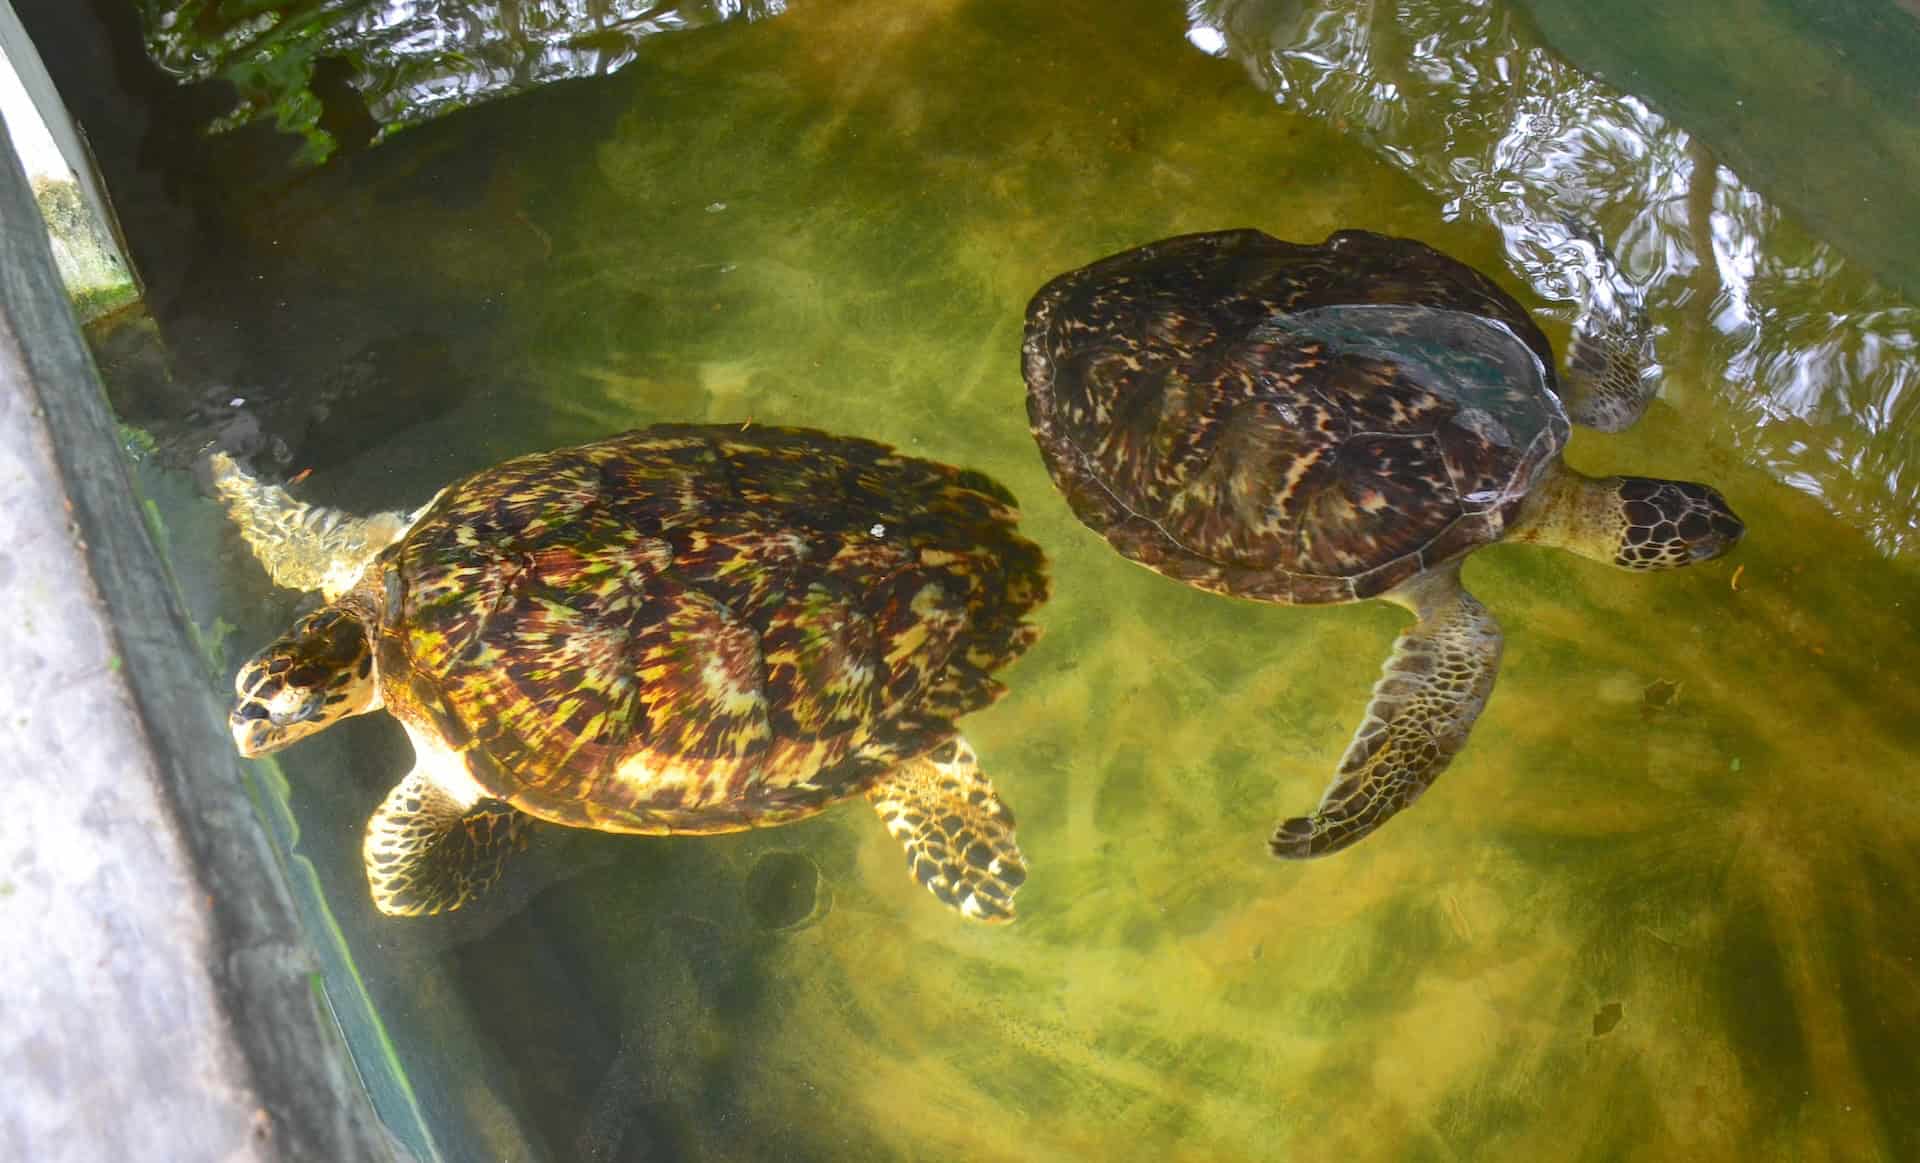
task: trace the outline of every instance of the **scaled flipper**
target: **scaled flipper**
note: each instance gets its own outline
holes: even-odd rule
[[[929,753],[900,765],[869,789],[868,796],[891,834],[904,845],[910,874],[944,903],[973,920],[1006,922],[1014,918],[1014,895],[1026,877],[1025,863],[1015,842],[1014,818],[980,768],[972,748],[957,735]]]
[[[1562,398],[1569,419],[1575,424],[1605,432],[1621,431],[1638,421],[1658,389],[1651,325],[1635,291],[1592,224],[1566,219],[1572,250],[1579,255],[1580,274],[1585,284],[1586,309],[1575,322],[1562,373]]]
[[[414,515],[395,512],[380,513],[364,518],[297,500],[283,487],[258,481],[224,452],[215,452],[209,461],[216,492],[251,549],[276,584],[291,589],[321,592],[330,602],[351,587],[376,555],[404,534]]]
[[[1657,382],[1650,373],[1653,364],[1648,323],[1635,311],[1617,320],[1594,315],[1576,325],[1564,367],[1565,407],[1571,422],[1603,432],[1615,432],[1627,428],[1641,417],[1657,391]]]
[[[1494,685],[1502,649],[1499,626],[1481,604],[1459,586],[1457,565],[1418,577],[1388,596],[1413,608],[1420,620],[1400,637],[1375,686],[1368,711],[1319,806],[1311,816],[1283,820],[1269,842],[1276,857],[1302,859],[1337,852],[1359,841],[1425,791],[1463,746]]]
[[[363,856],[375,904],[382,913],[393,916],[429,915],[455,910],[479,896],[498,880],[508,855],[524,848],[531,819],[499,799],[486,799],[463,811],[460,804],[416,769],[392,790],[368,822],[363,845]]]

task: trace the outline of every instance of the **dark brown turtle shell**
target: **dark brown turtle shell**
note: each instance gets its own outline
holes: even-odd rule
[[[1038,632],[1025,618],[1048,595],[1044,555],[1016,531],[1015,499],[987,476],[903,455],[879,444],[810,430],[670,425],[511,460],[453,484],[382,558],[378,648],[383,697],[402,720],[429,724],[443,745],[466,751],[483,790],[545,820],[622,832],[717,832],[792,819],[864,790],[876,775],[951,738],[956,717],[991,703],[1003,689],[990,675],[1023,652]]]
[[[1023,352],[1031,427],[1053,478],[1080,519],[1135,561],[1207,590],[1293,605],[1368,598],[1496,538],[1568,438],[1548,341],[1521,305],[1481,273],[1421,243],[1362,231],[1339,231],[1317,246],[1284,242],[1252,229],[1179,236],[1118,254],[1052,280],[1031,300]]]

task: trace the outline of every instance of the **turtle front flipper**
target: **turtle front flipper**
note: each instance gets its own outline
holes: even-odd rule
[[[1652,375],[1650,328],[1643,315],[1629,310],[1617,319],[1595,314],[1575,326],[1563,373],[1567,416],[1573,423],[1604,432],[1617,432],[1630,426],[1641,417],[1657,391],[1657,381]]]
[[[251,549],[277,585],[298,590],[319,591],[330,601],[351,588],[374,557],[403,534],[411,522],[411,515],[393,512],[361,518],[334,509],[306,504],[293,498],[283,487],[259,482],[225,453],[215,452],[209,459],[216,491]]]
[[[870,788],[867,795],[890,833],[904,846],[911,875],[945,904],[973,920],[1006,922],[1014,918],[1013,896],[1026,878],[1026,866],[1015,841],[1014,818],[980,768],[972,748],[957,735],[927,754],[900,765]]]
[[[1494,685],[1503,644],[1499,627],[1483,606],[1460,586],[1457,564],[1415,578],[1386,596],[1412,609],[1420,620],[1400,637],[1375,686],[1368,711],[1320,804],[1311,816],[1288,819],[1277,827],[1270,842],[1274,855],[1292,860],[1331,854],[1357,842],[1424,793],[1464,744]]]
[[[1567,218],[1562,223],[1569,233],[1566,247],[1579,267],[1578,281],[1584,284],[1585,309],[1575,323],[1562,374],[1561,394],[1568,417],[1575,424],[1605,432],[1621,431],[1639,420],[1658,389],[1651,326],[1632,286],[1593,223]]]
[[[463,907],[498,881],[508,855],[525,847],[529,818],[499,799],[482,799],[466,808],[418,767],[393,789],[368,822],[363,844],[363,857],[376,907],[387,916],[433,915]]]

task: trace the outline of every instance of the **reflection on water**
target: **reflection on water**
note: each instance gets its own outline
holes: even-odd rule
[[[240,103],[215,125],[218,129],[270,115],[279,129],[306,138],[305,159],[323,161],[343,134],[369,137],[436,117],[462,107],[558,81],[613,73],[636,59],[642,42],[658,33],[695,28],[735,18],[758,19],[784,12],[787,0],[688,0],[680,4],[641,0],[362,0],[288,5],[277,0],[142,0],[150,51],[158,63],[183,80],[221,79],[236,87]]]
[[[1920,4],[1913,0],[1840,0],[1800,4],[1766,0],[1722,0],[1709,21],[1689,7],[1652,0],[1621,0],[1600,6],[1583,0],[1521,0],[1549,41],[1584,68],[1604,76],[1629,78],[1637,93],[1708,142],[1745,179],[1910,299],[1920,294],[1920,70]]]
[[[1712,389],[1743,419],[1736,436],[1742,453],[1863,525],[1889,554],[1920,550],[1920,363],[1914,359],[1920,312],[1879,286],[1823,242],[1811,238],[1697,146],[1689,135],[1632,97],[1575,70],[1536,42],[1510,5],[1498,1],[1197,0],[1189,5],[1188,40],[1203,51],[1232,57],[1282,102],[1331,121],[1444,199],[1445,214],[1498,227],[1512,268],[1544,297],[1578,304],[1595,279],[1569,279],[1569,222],[1598,224],[1625,270],[1609,291],[1644,303],[1670,343],[1702,343],[1707,383],[1671,385],[1669,391]]]
[[[183,377],[160,396],[202,434],[242,423],[314,500],[367,510],[418,503],[465,469],[659,420],[819,424],[985,471],[1010,485],[1056,569],[1045,634],[967,733],[1012,803],[1032,866],[1020,923],[992,932],[954,922],[902,873],[897,845],[853,811],[760,835],[653,841],[545,829],[485,906],[417,925],[374,917],[360,864],[359,828],[409,758],[392,725],[356,720],[286,755],[284,842],[306,863],[387,1027],[384,1037],[444,1158],[1266,1160],[1920,1158],[1910,1067],[1920,1016],[1920,811],[1908,774],[1920,747],[1920,589],[1901,532],[1911,520],[1909,314],[1634,101],[1570,72],[1486,3],[1182,8],[1155,0],[844,0],[644,43],[642,66],[441,119],[236,205],[197,246],[190,295],[155,310],[182,369],[210,366],[217,339],[239,348],[232,385]],[[1156,236],[1244,225],[1311,242],[1347,225],[1421,236],[1539,300],[1608,273],[1564,218],[1590,221],[1623,254],[1616,296],[1643,298],[1663,333],[1664,396],[1631,432],[1574,438],[1575,467],[1714,481],[1750,525],[1728,561],[1646,578],[1531,547],[1489,547],[1466,565],[1468,583],[1506,629],[1502,679],[1470,745],[1404,821],[1339,858],[1288,868],[1264,853],[1272,823],[1323,789],[1403,617],[1385,606],[1272,609],[1202,595],[1123,562],[1056,497],[1026,429],[1018,351],[1025,300],[1053,275]],[[191,613],[232,665],[294,616],[183,472],[142,463]],[[1255,62],[1277,103],[1191,41]],[[431,1019],[466,1014],[468,1040],[442,1038]]]

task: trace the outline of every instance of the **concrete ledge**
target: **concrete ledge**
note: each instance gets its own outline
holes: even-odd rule
[[[0,1157],[46,1163],[111,1159],[382,1160],[396,1157],[315,988],[316,966],[225,733],[207,676],[130,486],[114,423],[62,289],[26,178],[11,150],[0,148],[0,484],[11,534],[0,548],[0,598],[8,612],[0,687],[0,758],[9,768],[7,811],[0,813],[0,924],[0,1049],[11,1093],[0,1109]]]

